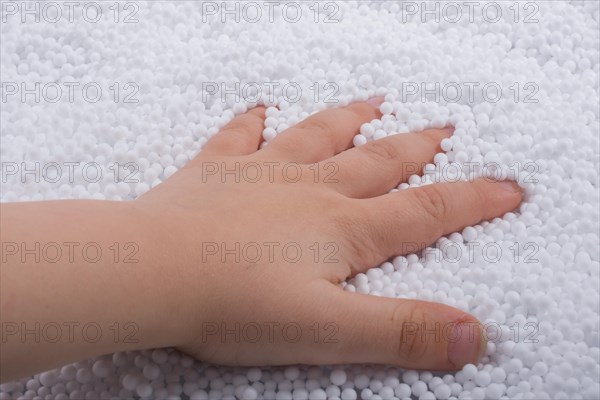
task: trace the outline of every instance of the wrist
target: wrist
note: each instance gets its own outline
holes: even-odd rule
[[[196,254],[197,246],[193,245],[194,232],[182,231],[182,227],[189,225],[190,221],[178,216],[174,209],[165,210],[150,203],[129,202],[133,206],[128,213],[128,225],[137,226],[140,252],[139,263],[144,272],[144,278],[152,297],[141,293],[141,299],[147,303],[142,305],[145,323],[153,333],[148,347],[177,347],[189,342],[194,338],[196,324],[205,317],[208,302],[206,286],[207,278],[202,272],[202,266]]]

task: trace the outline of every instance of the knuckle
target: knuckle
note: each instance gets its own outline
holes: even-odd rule
[[[400,358],[409,362],[418,360],[424,355],[426,348],[422,339],[422,331],[425,319],[425,315],[424,311],[420,305],[413,305],[408,317],[406,318],[405,304],[400,303],[395,306],[393,313],[392,320],[395,327],[399,327],[400,331],[399,340],[396,351]]]
[[[401,158],[401,152],[399,148],[389,141],[383,140],[378,140],[370,143],[364,146],[357,148],[361,151],[365,152],[369,157],[373,158],[377,161],[387,161]]]
[[[323,133],[332,131],[333,127],[329,121],[321,118],[314,118],[314,119],[307,121],[306,122],[306,123],[301,126],[301,128],[313,131],[318,131]]]
[[[448,211],[447,203],[445,197],[437,187],[433,185],[428,185],[415,189],[413,193],[414,198],[417,204],[431,221],[435,224],[446,216]]]
[[[237,131],[244,130],[251,123],[252,119],[253,118],[249,115],[245,114],[235,118],[226,124],[223,129],[228,130]]]
[[[433,129],[428,129],[418,134],[417,137],[432,148],[437,148],[440,144],[440,140],[436,135],[436,133],[440,130],[435,128]]]
[[[253,109],[242,115],[248,122],[257,123],[264,123],[265,117],[265,113],[266,109],[262,107],[257,107]]]
[[[339,118],[350,122],[350,123],[359,127],[364,123],[372,120],[377,118],[377,113],[373,107],[373,106],[363,102],[355,103],[343,108],[337,110],[339,113]]]
[[[349,212],[348,211],[348,205],[344,203],[343,207],[338,208],[346,211],[337,214],[333,216],[333,222],[336,228],[344,234],[347,235],[353,235],[357,233],[357,231],[364,230],[364,223],[362,222],[366,219],[362,217],[362,213],[360,208],[356,208]]]
[[[380,251],[381,243],[378,238],[377,231],[373,224],[373,219],[368,209],[352,199],[349,199],[345,204],[345,213],[336,218],[336,224],[344,239],[345,248],[349,257],[348,261],[353,269],[362,268],[366,265],[374,265],[380,261]]]
[[[247,130],[240,126],[231,126],[226,129],[225,129],[220,133],[222,133],[233,140],[240,141],[249,141],[252,139],[252,135]]]
[[[294,137],[290,136],[292,132],[285,132],[277,135],[273,140],[267,147],[267,149],[275,149],[280,152],[289,154],[294,152],[294,149],[297,149],[297,142]]]
[[[369,227],[367,214],[363,207],[353,203],[352,199],[343,199],[342,204],[337,204],[337,208],[329,208],[332,209],[344,210],[333,215],[333,224],[335,231],[347,240],[352,254],[358,256],[362,254],[365,246],[368,242],[367,238],[371,237]]]
[[[487,203],[487,199],[485,193],[477,187],[477,185],[471,184],[467,186],[469,192],[473,199],[473,203],[476,206],[472,208],[471,212],[475,215],[478,220],[484,219],[484,210]]]
[[[308,131],[303,133],[309,134],[313,138],[317,139],[325,148],[335,148],[337,140],[335,133],[335,126],[333,126],[332,122],[328,120],[319,118],[315,118],[315,119],[308,121],[300,127],[300,131]]]

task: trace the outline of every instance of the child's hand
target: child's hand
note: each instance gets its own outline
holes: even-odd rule
[[[180,349],[208,362],[241,365],[384,363],[403,367],[452,370],[477,361],[487,347],[480,338],[481,327],[473,316],[452,307],[429,302],[368,296],[341,290],[339,283],[388,259],[431,244],[443,235],[514,210],[522,196],[516,184],[480,181],[430,185],[387,194],[390,190],[416,173],[438,153],[440,140],[450,136],[453,129],[433,129],[417,134],[394,135],[350,150],[352,139],[362,124],[380,116],[377,101],[321,112],[279,135],[260,151],[264,121],[264,108],[257,108],[235,119],[207,143],[200,155],[163,184],[149,191],[134,203],[150,218],[161,239],[155,251],[167,252],[171,263],[163,268],[169,270],[177,297],[166,299],[184,317],[176,334],[169,332]]]

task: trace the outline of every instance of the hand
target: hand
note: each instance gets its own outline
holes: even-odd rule
[[[265,109],[260,107],[236,118],[207,142],[201,154],[168,180],[137,199],[137,207],[152,219],[155,230],[163,233],[155,251],[168,252],[171,281],[164,284],[174,287],[177,314],[183,316],[173,345],[202,360],[221,364],[256,365],[364,363],[383,363],[418,369],[454,370],[478,360],[487,347],[476,318],[453,307],[430,302],[377,297],[342,291],[339,283],[408,250],[429,245],[439,237],[515,209],[522,197],[516,183],[481,181],[431,185],[387,193],[417,171],[412,167],[432,161],[442,139],[451,136],[452,128],[426,130],[422,133],[394,135],[351,149],[352,139],[362,124],[379,117],[378,100],[321,112],[280,134],[260,151]]]

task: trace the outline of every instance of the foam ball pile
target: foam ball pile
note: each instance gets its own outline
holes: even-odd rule
[[[238,3],[240,18],[222,12],[222,2],[132,2],[100,5],[101,17],[76,7],[70,21],[65,9],[59,20],[50,8],[37,23],[30,14],[23,23],[20,2],[3,11],[1,54],[2,83],[1,154],[3,165],[2,202],[68,198],[131,200],[164,181],[198,153],[206,141],[235,116],[260,103],[269,107],[263,135],[266,141],[315,112],[380,95],[382,118],[363,125],[354,140],[355,147],[392,135],[454,125],[454,136],[441,142],[442,152],[394,191],[439,182],[490,176],[516,180],[526,193],[523,204],[514,212],[446,236],[421,253],[399,256],[344,283],[344,289],[379,296],[422,299],[444,303],[472,313],[485,324],[490,344],[480,365],[467,365],[458,373],[444,374],[368,365],[327,367],[241,368],[210,366],[171,349],[154,349],[109,355],[68,365],[18,381],[0,385],[0,399],[73,399],[312,399],[598,399],[600,395],[599,80],[600,17],[598,1],[504,2],[481,3],[470,11],[467,7],[440,6],[438,16],[423,13],[421,2],[355,2],[289,3],[261,11],[250,3]]]

